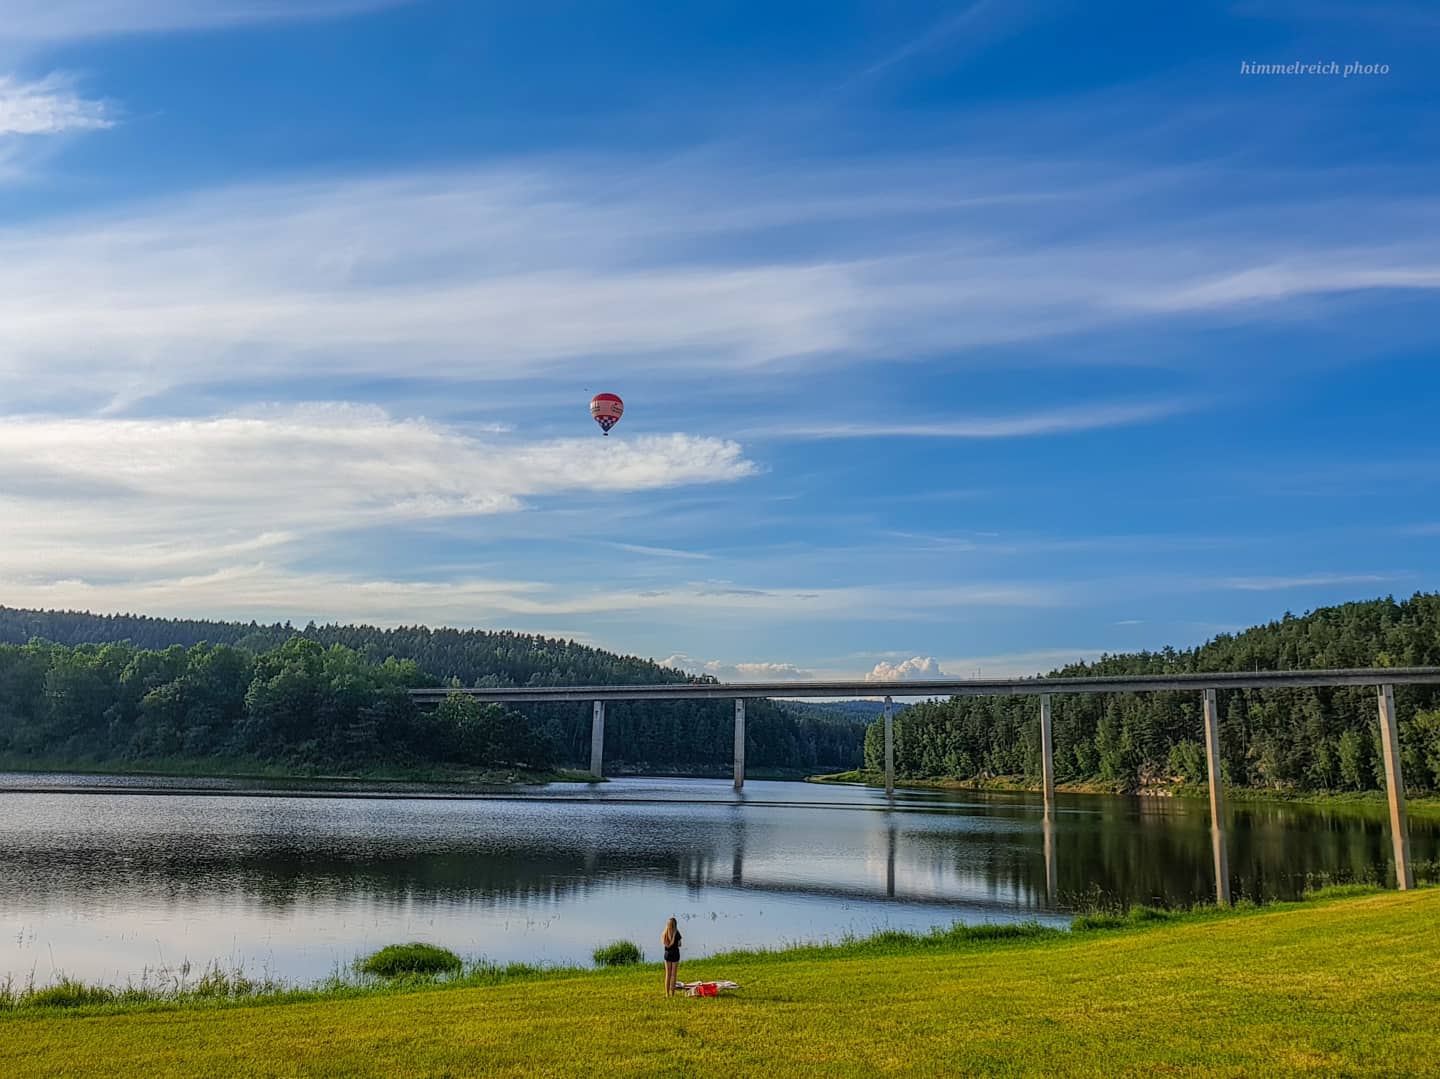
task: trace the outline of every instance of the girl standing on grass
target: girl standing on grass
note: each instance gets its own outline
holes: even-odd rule
[[[677,926],[676,918],[672,916],[668,920],[662,935],[662,944],[664,948],[664,966],[665,970],[664,981],[665,994],[668,998],[675,992],[680,955],[681,935]]]

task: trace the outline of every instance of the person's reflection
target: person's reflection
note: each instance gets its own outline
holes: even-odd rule
[[[738,816],[735,821],[733,827],[732,876],[732,885],[738,887],[743,883],[743,869],[745,849],[745,822],[743,816]]]

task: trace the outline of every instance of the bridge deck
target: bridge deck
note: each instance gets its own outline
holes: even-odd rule
[[[844,698],[894,696],[996,696],[1222,690],[1246,688],[1289,688],[1432,684],[1440,685],[1440,667],[1414,667],[1289,671],[1228,672],[1134,676],[1099,676],[1075,678],[965,679],[897,681],[791,681],[752,683],[684,683],[632,685],[465,688],[428,687],[409,691],[418,702],[436,702],[455,692],[489,702],[581,702],[660,699]]]

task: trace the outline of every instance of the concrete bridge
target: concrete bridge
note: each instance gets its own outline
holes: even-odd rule
[[[1230,882],[1223,828],[1224,810],[1216,693],[1220,690],[1374,686],[1398,885],[1402,890],[1414,887],[1393,693],[1395,685],[1440,685],[1440,667],[1421,667],[1046,678],[890,681],[803,681],[752,683],[687,683],[574,687],[428,688],[409,691],[418,704],[435,704],[456,693],[487,702],[531,703],[592,702],[591,773],[603,776],[604,715],[606,701],[701,699],[733,699],[735,708],[734,787],[742,790],[745,776],[745,702],[750,699],[883,697],[886,794],[894,797],[893,697],[1037,696],[1040,722],[1047,869],[1053,879],[1053,828],[1054,776],[1051,701],[1052,694],[1094,694],[1172,691],[1202,693],[1217,901],[1230,903]]]

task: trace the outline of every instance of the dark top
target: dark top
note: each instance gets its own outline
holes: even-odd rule
[[[677,931],[673,943],[665,948],[664,953],[664,960],[667,962],[679,962],[680,956],[681,934]]]

